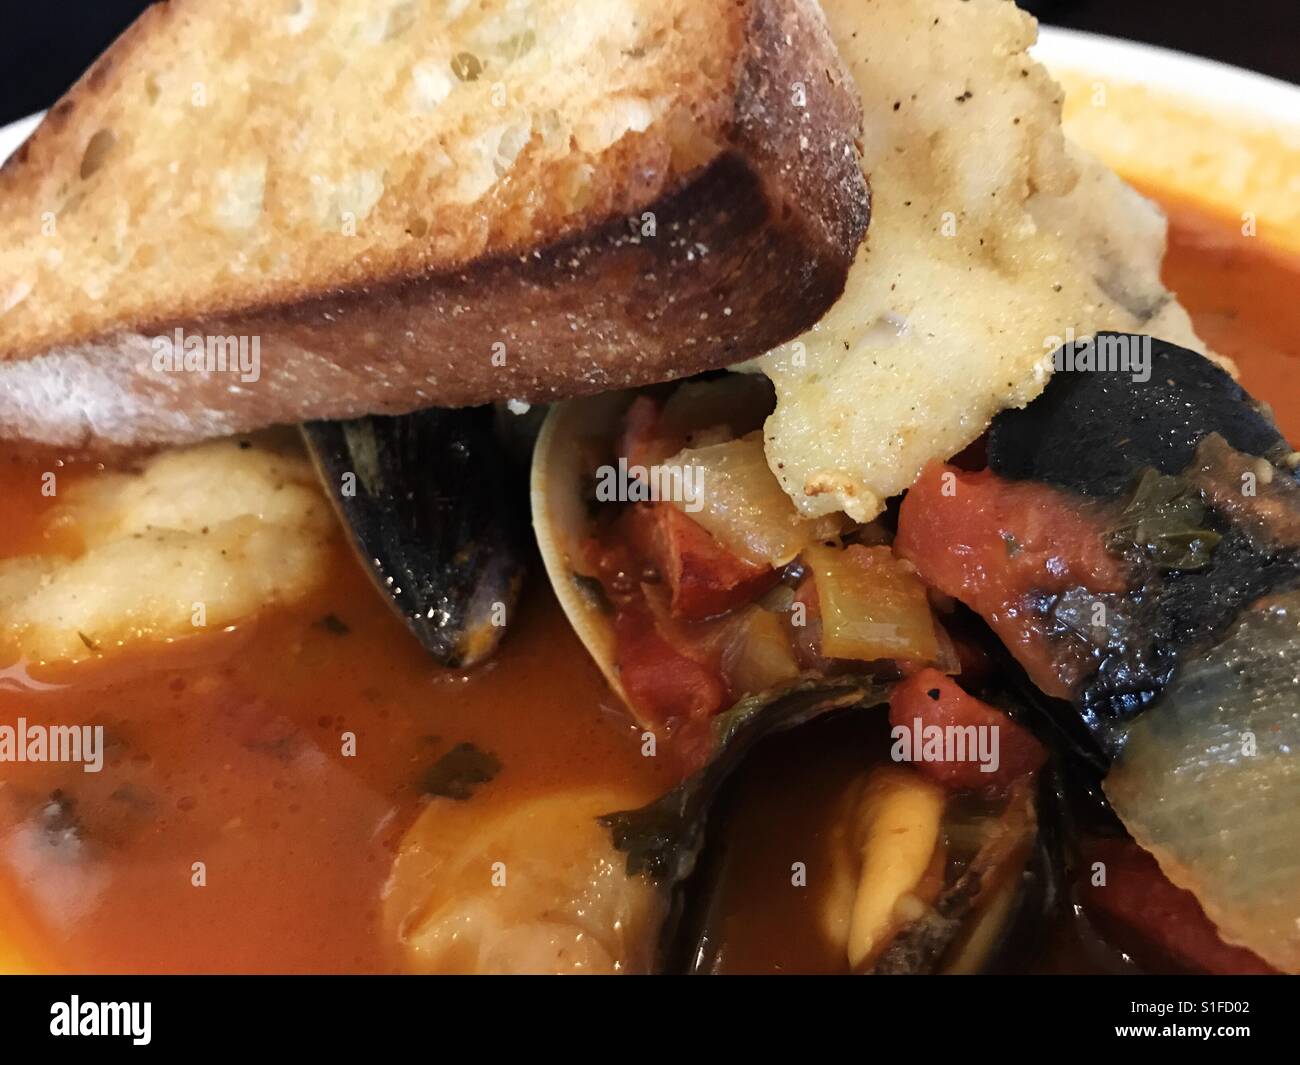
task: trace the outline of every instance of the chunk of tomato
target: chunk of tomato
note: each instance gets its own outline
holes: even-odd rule
[[[1046,759],[1046,751],[1033,734],[996,708],[971,695],[937,669],[927,667],[898,682],[890,698],[890,726],[909,730],[911,758],[920,770],[947,787],[958,790],[1003,791],[1016,780],[1036,772]],[[970,725],[984,732],[970,732]]]
[[[1078,587],[1097,594],[1125,592],[1128,583],[1123,565],[1106,550],[1102,525],[1081,500],[1047,485],[1006,480],[989,471],[967,472],[941,463],[930,463],[902,500],[895,553],[913,563],[924,582],[959,600],[982,615],[1039,686],[1052,695],[1067,696],[1074,678],[1070,662],[1058,661],[1045,645],[1042,623],[1029,604],[1033,593],[1057,594]]]
[[[638,536],[652,556],[658,570],[671,591],[671,610],[674,616],[686,620],[701,620],[747,605],[776,584],[780,576],[779,571],[743,559],[729,551],[701,526],[671,503],[637,504],[638,519],[644,529],[649,524],[648,534]]]
[[[1085,908],[1102,913],[1126,927],[1181,965],[1213,974],[1267,974],[1276,971],[1248,949],[1225,943],[1193,894],[1177,886],[1166,878],[1154,857],[1131,840],[1095,839],[1083,849],[1087,865],[1081,887]]]
[[[691,720],[710,717],[725,705],[728,692],[720,671],[714,664],[697,660],[676,647],[658,631],[653,618],[647,611],[630,605],[615,615],[616,662],[623,687],[640,723],[652,729],[672,730]]]

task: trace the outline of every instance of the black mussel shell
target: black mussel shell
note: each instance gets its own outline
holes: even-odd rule
[[[1053,357],[1058,367],[1041,395],[1023,409],[1005,411],[994,419],[987,442],[990,469],[1012,480],[1036,480],[1091,496],[1115,496],[1127,491],[1142,469],[1149,467],[1167,474],[1178,474],[1193,460],[1198,443],[1211,432],[1218,432],[1234,449],[1251,455],[1270,456],[1289,449],[1267,412],[1221,368],[1198,353],[1159,339],[1136,334],[1098,333],[1092,357],[1108,369],[1067,369],[1064,346]],[[1128,357],[1127,370],[1116,352],[1121,342]]]
[[[1101,333],[1087,356],[1080,356],[1081,344],[1061,349],[1054,358],[1058,368],[1042,395],[1022,410],[1004,412],[995,419],[989,434],[989,467],[1003,478],[1035,480],[1089,497],[1113,499],[1129,513],[1151,505],[1195,511],[1194,528],[1179,528],[1161,545],[1170,557],[1152,558],[1150,545],[1123,544],[1123,535],[1112,535],[1112,548],[1128,559],[1134,584],[1124,596],[1085,596],[1088,605],[1106,599],[1108,627],[1104,644],[1095,653],[1096,667],[1075,698],[1084,720],[1109,758],[1123,746],[1124,725],[1158,698],[1182,662],[1206,652],[1251,602],[1300,578],[1300,554],[1293,545],[1264,543],[1249,520],[1218,512],[1185,477],[1215,434],[1233,452],[1266,460],[1277,477],[1294,481],[1290,448],[1264,408],[1219,367],[1197,353],[1158,339],[1132,334]],[[1070,635],[1077,610],[1068,593],[1036,605],[1048,620],[1048,637]],[[1183,496],[1177,500],[1150,499],[1162,493]]]
[[[375,583],[425,649],[443,666],[470,667],[490,656],[513,614],[524,572],[524,494],[495,431],[491,408],[454,410],[432,409],[395,417],[373,416],[345,421],[317,421],[304,424],[303,433],[330,496]]]
[[[709,814],[728,779],[760,740],[836,712],[882,706],[888,701],[889,686],[870,678],[808,679],[778,692],[749,696],[715,718],[715,751],[707,764],[659,799],[639,809],[610,813],[600,820],[610,830],[615,848],[627,855],[627,874],[644,876],[656,883],[668,898],[667,913],[660,934],[660,966],[667,970],[680,964],[679,933],[696,867],[706,846]]]

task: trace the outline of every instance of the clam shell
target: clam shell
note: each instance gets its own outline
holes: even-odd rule
[[[584,494],[584,479],[590,475],[588,460],[595,445],[608,441],[618,432],[625,413],[637,393],[622,391],[565,401],[552,407],[540,432],[533,455],[530,486],[534,531],[548,578],[570,624],[600,668],[611,688],[628,703],[617,669],[613,626],[603,596],[590,580],[579,576],[573,563],[589,522]]]

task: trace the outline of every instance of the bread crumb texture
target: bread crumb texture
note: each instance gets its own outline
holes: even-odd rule
[[[812,517],[840,510],[865,521],[911,484],[927,460],[952,456],[979,436],[999,410],[1026,405],[1044,388],[1051,354],[1066,338],[1108,329],[1145,332],[1203,351],[1184,310],[1159,281],[1166,226],[1161,212],[1094,159],[1067,143],[1061,131],[1061,90],[1026,52],[1036,33],[1033,20],[1003,0],[822,0],[831,32],[862,94],[865,117],[863,169],[871,176],[873,219],[842,298],[811,332],[758,360],[777,386],[778,406],[764,429],[769,464],[801,511]]]
[[[303,298],[303,277],[326,290],[440,269],[538,242],[628,207],[718,152],[709,135],[724,123],[718,87],[736,79],[743,22],[734,6],[678,0],[600,0],[230,0],[224,4],[176,0],[150,9],[90,71],[1,174],[0,351],[33,353],[56,338],[97,336],[126,323],[209,314]]]
[[[324,579],[331,548],[333,521],[310,464],[301,453],[265,443],[222,441],[159,454],[133,472],[109,472],[75,484],[50,519],[51,541],[73,546],[69,553],[0,559],[0,626],[6,644],[32,662],[78,661],[131,644],[190,636],[237,623],[264,608],[298,600]]]

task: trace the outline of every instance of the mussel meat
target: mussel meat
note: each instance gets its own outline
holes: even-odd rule
[[[726,883],[725,856],[736,847],[723,814],[733,801],[732,780],[767,738],[840,720],[876,732],[886,750],[888,686],[873,677],[843,677],[829,680],[806,679],[770,695],[748,697],[713,719],[713,748],[704,766],[651,804],[627,809],[613,787],[576,787],[540,796],[476,795],[469,802],[436,797],[406,834],[384,893],[384,919],[403,951],[402,966],[420,972],[712,972],[719,966],[718,903]],[[818,863],[807,874],[826,940],[839,955],[839,972],[984,972],[1008,943],[1036,934],[1055,890],[1054,863],[1038,824],[1038,780],[1026,776],[996,797],[953,793],[918,768],[885,761],[864,762],[844,790],[827,830],[836,841],[832,864]]]
[[[1002,794],[978,796],[953,792],[919,769],[885,759],[863,765],[843,791],[831,823],[825,826],[833,841],[830,865],[804,874],[819,880],[820,935],[841,952],[844,971],[876,974],[985,971],[996,963],[1005,944],[1037,935],[1056,889],[1056,863],[1038,826],[1039,780],[1032,774],[1018,778]],[[711,816],[730,803],[731,782],[758,744],[775,735],[850,714],[884,737],[888,732],[884,707],[891,689],[876,678],[847,676],[830,680],[808,679],[773,694],[747,697],[714,719],[716,747],[709,763],[659,799],[642,808],[608,814],[599,820],[611,830],[615,847],[626,855],[627,873],[653,883],[663,899],[658,959],[662,971],[697,973],[720,972],[727,951],[719,902],[727,876],[728,819]]]

